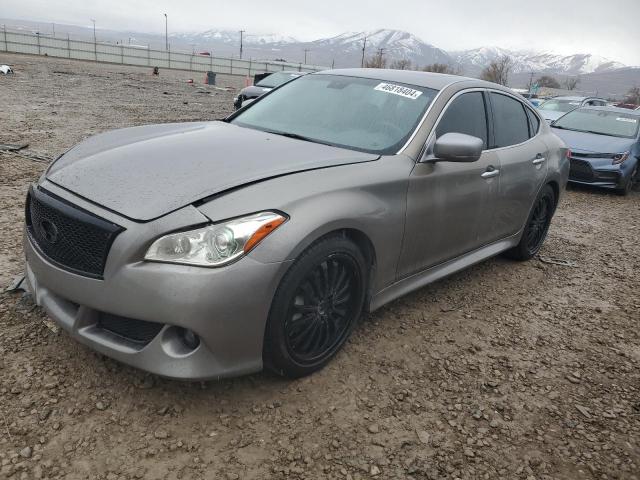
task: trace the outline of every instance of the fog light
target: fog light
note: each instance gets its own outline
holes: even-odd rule
[[[195,350],[199,346],[200,342],[199,336],[192,331],[192,330],[179,327],[178,329],[178,335],[181,340],[185,346],[191,350]]]

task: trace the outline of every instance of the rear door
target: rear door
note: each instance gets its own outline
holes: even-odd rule
[[[453,97],[443,112],[428,143],[432,145],[437,137],[451,132],[468,134],[482,139],[485,143],[485,150],[478,161],[469,163],[445,162],[435,162],[417,163],[410,177],[407,199],[407,214],[404,241],[398,268],[398,277],[404,277],[459,256],[480,246],[486,241],[480,236],[481,226],[490,221],[493,205],[498,195],[498,176],[498,158],[496,153],[487,150],[488,140],[488,112],[483,91],[467,91]]]
[[[499,194],[492,222],[486,225],[488,237],[493,241],[516,233],[523,227],[535,198],[547,175],[547,166],[548,148],[540,137],[540,119],[524,103],[509,94],[493,91],[489,94],[492,116],[492,148],[499,158],[500,169],[499,180]]]

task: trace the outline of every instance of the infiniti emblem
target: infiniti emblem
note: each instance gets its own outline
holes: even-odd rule
[[[43,237],[48,243],[54,244],[58,239],[58,230],[54,223],[47,219],[42,219],[39,224],[40,230]]]

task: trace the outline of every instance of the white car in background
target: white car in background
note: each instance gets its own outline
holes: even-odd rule
[[[548,100],[537,107],[540,112],[547,122],[551,123],[570,111],[585,106],[607,106],[608,102],[604,99],[596,97],[570,96],[558,96]]]

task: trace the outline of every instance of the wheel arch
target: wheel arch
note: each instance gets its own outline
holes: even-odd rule
[[[552,179],[546,183],[552,188],[554,195],[555,202],[554,209],[554,211],[559,202],[560,198],[560,186],[556,180]]]
[[[368,276],[366,286],[365,308],[368,312],[370,300],[373,294],[375,282],[378,257],[376,248],[370,236],[362,229],[352,226],[337,226],[334,228],[315,232],[307,237],[296,246],[295,251],[295,258],[316,243],[332,236],[340,236],[350,240],[359,248],[367,263],[368,271]]]

